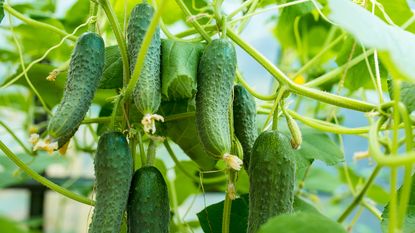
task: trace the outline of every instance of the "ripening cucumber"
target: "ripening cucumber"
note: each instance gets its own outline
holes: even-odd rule
[[[270,218],[277,215],[285,213],[291,213],[293,210],[295,173],[294,153],[288,137],[277,131],[265,131],[259,135],[254,144],[252,151],[249,170],[250,185],[249,202],[248,233],[255,233],[259,228],[263,224]]]
[[[256,119],[256,106],[254,98],[249,93],[244,87],[238,84],[234,86],[233,114],[234,133],[240,142],[242,146],[243,150],[243,164],[246,171],[249,169],[249,164],[252,148],[254,144],[255,140],[258,136],[258,133]]]
[[[59,148],[66,144],[75,133],[86,114],[90,106],[101,78],[104,64],[105,48],[103,39],[97,34],[92,32],[87,32],[80,36],[73,51],[70,62],[67,80],[65,86],[63,98],[55,113],[49,122],[48,129],[48,133],[54,141],[58,141]]]
[[[205,149],[214,159],[221,159],[223,155],[230,152],[231,148],[230,126],[229,119],[229,107],[231,102],[234,78],[235,78],[236,60],[236,53],[233,45],[229,40],[221,38],[213,40],[205,49],[201,57],[198,69],[198,78],[197,76],[198,89],[196,95],[196,121],[198,133]]]
[[[99,140],[95,158],[96,192],[96,202],[92,219],[89,229],[89,233],[100,233],[104,232],[113,233],[118,233],[120,230],[123,214],[127,204],[132,176],[133,170],[133,165],[132,156],[125,136],[119,132],[110,132],[102,135]]]
[[[130,191],[127,209],[128,233],[165,233],[169,232],[170,211],[167,186],[162,175],[158,169],[152,166],[145,166],[137,170],[134,174]]]
[[[155,113],[158,109],[161,102],[161,81],[160,74],[161,52],[161,43],[159,26],[157,28],[150,43],[138,81],[133,93],[134,101],[137,108],[143,115]],[[150,24],[154,11],[151,5],[147,3],[140,3],[134,7],[131,13],[127,29],[127,34],[128,52],[130,64],[130,72],[133,73],[137,58],[148,27]]]
[[[196,92],[197,84],[197,70],[200,57],[205,47],[203,43],[197,42],[185,42],[166,39],[162,41],[162,67],[161,71],[162,83],[162,95],[163,99],[170,100],[190,99],[193,98]]]

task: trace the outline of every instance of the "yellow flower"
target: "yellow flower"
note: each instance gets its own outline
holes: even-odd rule
[[[238,171],[240,170],[243,163],[243,161],[236,156],[234,155],[228,154],[230,153],[225,153],[223,157],[223,159],[229,167],[233,169]]]

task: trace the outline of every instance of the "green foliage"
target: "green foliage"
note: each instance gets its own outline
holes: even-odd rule
[[[101,79],[98,88],[104,89],[121,88],[123,85],[123,79],[122,81],[123,74],[123,70],[121,56],[119,48],[117,45],[113,45],[115,46],[110,46],[105,48],[105,59],[102,78]]]
[[[191,99],[195,95],[197,86],[196,82],[199,59],[205,46],[201,43],[192,43],[169,40],[162,40],[162,92],[163,96],[166,100]]]
[[[312,232],[327,233],[331,233],[335,232],[342,233],[348,232],[338,223],[333,221],[322,215],[308,212],[296,212],[298,213],[281,215],[270,219],[267,223],[262,226],[258,232],[259,233],[271,233],[281,231],[281,232],[300,233]]]

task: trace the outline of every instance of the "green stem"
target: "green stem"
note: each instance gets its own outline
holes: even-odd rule
[[[98,5],[95,0],[90,0],[89,3],[90,1],[90,6],[89,17],[94,16],[96,16],[98,12]],[[88,31],[92,32],[96,32],[96,21],[91,21],[89,25]]]
[[[236,70],[236,73],[237,81],[239,81],[241,85],[245,87],[250,94],[259,99],[264,100],[273,100],[277,97],[277,93],[275,93],[271,95],[264,95],[255,91],[254,89],[249,86],[249,85],[242,76],[242,74],[238,71],[240,70]]]
[[[191,28],[176,34],[175,37],[182,38],[199,33],[195,28]],[[204,31],[208,31],[209,32],[213,31],[217,29],[217,26],[213,24],[209,25],[202,25],[201,27]]]
[[[151,139],[148,146],[147,151],[147,160],[146,164],[147,166],[151,166],[154,165],[156,156],[156,143]]]
[[[351,61],[347,63],[328,72],[321,76],[314,79],[309,82],[308,82],[303,86],[310,87],[316,87],[328,82],[332,82],[338,79],[344,70],[352,67],[363,61],[366,57],[371,55],[374,53],[374,49],[367,50],[369,51],[364,52],[350,60]]]
[[[166,116],[164,119],[164,123],[165,122],[180,120],[185,119],[195,116],[195,112],[186,112],[184,113],[180,113]]]
[[[207,42],[210,42],[211,40],[210,36],[209,36],[200,24],[195,20],[191,20],[191,22],[196,29],[202,36]],[[192,16],[192,14],[183,1],[184,0],[175,0],[176,2],[184,13],[188,17]]]
[[[35,171],[33,170],[15,155],[0,139],[0,150],[2,150],[7,157],[11,160],[21,169],[25,172],[31,177],[35,180],[44,185],[52,190],[78,202],[93,206],[95,203],[94,201],[75,193],[56,184],[42,176]]]
[[[146,163],[146,156],[143,142],[141,132],[138,132],[137,135],[138,143],[139,147],[139,151],[141,160],[141,164],[143,167]]]
[[[135,66],[129,82],[125,90],[125,93],[124,98],[128,100],[130,97],[139,79],[144,63],[146,54],[151,43],[152,38],[155,32],[162,13],[164,8],[167,4],[167,0],[162,0],[160,6],[156,11],[146,32],[138,54]]]
[[[164,141],[164,145],[171,158],[174,162],[177,167],[180,170],[189,178],[193,181],[197,183],[200,183],[201,180],[188,172],[185,167],[182,166],[182,165],[175,154],[169,143],[167,139]],[[209,179],[206,179],[202,180],[202,183],[207,185],[212,184],[222,183],[222,182],[226,181],[226,176],[220,176],[222,177],[217,177]]]
[[[14,132],[14,131],[9,128],[4,122],[0,120],[0,125],[3,126],[3,127],[13,138],[23,149],[28,155],[34,155],[34,152],[32,151],[28,148],[26,146],[17,136]]]
[[[293,82],[287,76],[260,53],[248,44],[238,35],[230,28],[228,28],[227,33],[230,38],[256,60],[267,70],[282,84],[286,85],[289,89],[291,91],[297,94],[315,99],[327,103],[341,107],[347,108],[359,111],[369,112],[377,108],[375,105],[358,100],[356,100],[337,95],[314,89],[299,85]]]
[[[376,166],[372,172],[372,173],[366,182],[364,186],[360,191],[355,197],[353,201],[346,209],[337,220],[337,222],[342,223],[353,210],[362,200],[368,190],[372,184],[374,180],[378,174],[381,168],[381,166],[377,165],[379,166]]]
[[[243,31],[251,18],[251,17],[247,18],[242,19],[242,20],[239,26],[238,31],[240,34]],[[259,2],[258,0],[254,0],[250,7],[249,8],[246,14],[250,14],[256,10]]]
[[[229,196],[228,194],[225,194],[224,206],[222,220],[222,233],[229,233],[230,220],[230,216],[231,212],[232,201]]]
[[[66,32],[58,28],[48,24],[34,20],[25,16],[19,12],[15,10],[9,5],[5,3],[4,2],[3,8],[10,14],[24,22],[28,24],[29,25],[40,28],[43,28],[49,30],[58,34],[62,36],[68,36],[67,38],[70,40],[74,41],[78,40],[76,36],[69,36],[70,35]]]
[[[92,118],[87,118],[83,120],[81,124],[90,124],[99,123],[97,124],[105,123],[109,123],[111,121],[112,117],[110,116],[106,117],[102,117]],[[120,118],[121,120],[121,117]]]
[[[129,62],[127,52],[127,48],[125,40],[122,32],[121,27],[118,21],[115,13],[109,1],[110,0],[98,0],[107,17],[115,36],[120,50],[122,62],[123,64],[123,85],[126,86],[128,82],[130,77],[129,66]]]

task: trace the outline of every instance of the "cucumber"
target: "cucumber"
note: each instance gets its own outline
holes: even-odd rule
[[[115,46],[110,46],[105,48],[105,59],[103,73],[100,83],[98,88],[103,89],[107,89],[122,88],[123,86],[123,69],[121,56],[119,48],[117,45],[113,45]]]
[[[70,62],[68,76],[65,86],[63,98],[55,113],[49,122],[48,129],[48,133],[53,141],[58,141],[58,149],[67,143],[77,130],[88,110],[93,99],[103,71],[105,51],[104,42],[102,38],[97,33],[87,32],[80,36],[73,51]]]
[[[116,233],[120,232],[121,223],[128,199],[133,170],[133,165],[132,156],[125,136],[119,132],[109,132],[102,135],[99,140],[95,158],[96,190],[96,202],[92,219],[88,233],[94,233],[111,232]]]
[[[257,231],[261,225],[265,223],[270,218],[274,216],[286,213],[290,213],[293,211],[295,172],[294,153],[288,137],[277,131],[265,131],[259,135],[254,144],[252,151],[249,170],[250,185],[249,202],[248,233],[253,233]]]
[[[234,134],[238,139],[242,146],[243,150],[243,164],[246,171],[249,169],[249,164],[252,148],[254,144],[255,140],[258,136],[257,124],[256,119],[256,105],[254,99],[244,87],[238,84],[234,86],[233,114]]]
[[[145,61],[137,84],[133,92],[133,96],[135,104],[138,109],[143,115],[156,113],[161,103],[161,87],[160,70],[161,56],[160,58],[161,48],[160,31],[158,27],[153,36],[145,58]],[[136,4],[132,11],[128,22],[127,33],[128,52],[130,63],[130,72],[133,73],[137,57],[146,32],[154,13],[152,6],[147,3]]]
[[[198,85],[198,90],[196,96],[196,123],[198,133],[205,149],[214,159],[222,159],[225,154],[230,153],[231,149],[230,124],[229,121],[229,108],[232,95],[233,85],[235,76],[236,62],[236,55],[234,47],[232,43],[226,39],[214,39],[206,48],[201,57],[198,69],[198,75],[197,79]]]
[[[165,233],[169,232],[170,211],[167,186],[162,175],[158,169],[152,166],[145,166],[136,171],[133,177],[132,184],[130,191],[127,209],[127,213],[129,233],[139,233],[143,232],[150,233]]]
[[[204,48],[204,44],[200,43],[183,42],[171,40],[162,40],[162,67],[161,71],[162,83],[162,97],[167,100],[192,99],[196,92],[197,82],[197,69],[200,57]]]

